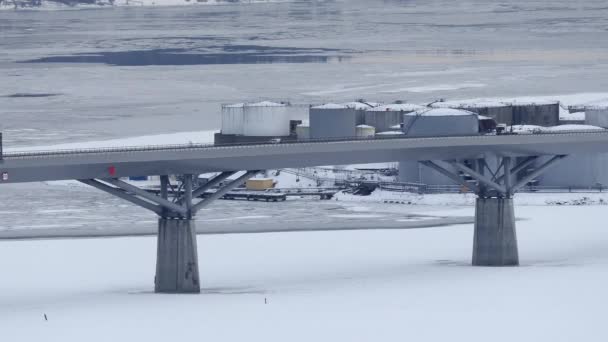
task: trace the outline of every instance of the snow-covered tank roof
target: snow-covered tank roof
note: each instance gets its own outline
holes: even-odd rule
[[[402,128],[401,125],[402,124],[397,124],[390,127],[392,130],[400,130]]]
[[[262,102],[253,103],[249,103],[245,104],[245,106],[252,107],[283,107],[286,105],[284,104],[267,101],[260,101]]]
[[[407,116],[463,116],[467,116],[476,115],[478,114],[468,111],[459,109],[445,108],[437,108],[429,109],[425,108],[425,109],[405,114]]]
[[[604,128],[596,126],[590,125],[588,125],[566,124],[568,125],[562,125],[543,128],[545,132],[550,132],[571,131],[594,131],[605,130]]]
[[[360,128],[375,128],[375,127],[368,125],[367,125],[361,124],[363,125],[358,125],[355,127]]]
[[[407,111],[409,112],[426,108],[420,105],[408,103],[403,103],[401,104],[389,104],[380,106],[373,108],[368,109],[368,111]]]
[[[231,104],[223,105],[224,108],[240,108],[244,107],[245,103],[237,103],[235,104]]]
[[[330,103],[326,103],[328,104],[325,104],[317,106],[313,106],[312,109],[345,109],[350,108],[343,104]]]
[[[378,104],[373,103],[353,102],[348,102],[340,104],[347,108],[351,108],[357,110],[366,110],[374,107]]]

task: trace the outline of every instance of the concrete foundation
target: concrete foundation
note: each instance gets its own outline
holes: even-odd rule
[[[519,264],[514,212],[513,203],[513,199],[487,198],[478,198],[476,201],[475,224],[473,253],[472,264],[476,266],[515,266]]]
[[[181,219],[159,218],[158,223],[158,239],[157,260],[155,282],[155,292],[160,293],[199,293],[200,289],[198,263],[197,248],[194,220],[188,219]]]

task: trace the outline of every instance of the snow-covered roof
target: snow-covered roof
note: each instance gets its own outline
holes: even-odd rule
[[[604,128],[596,126],[590,125],[589,125],[588,125],[566,124],[568,125],[561,125],[557,126],[547,127],[543,129],[546,132],[573,131],[595,131],[604,130]]]
[[[302,120],[302,123],[299,124],[295,127],[309,127],[310,125],[309,121],[307,120]]]
[[[479,115],[478,114],[478,119],[481,120],[495,120],[492,118],[487,116]]]
[[[375,128],[375,127],[368,125],[367,125],[361,124],[363,125],[358,125],[355,127],[360,128]]]
[[[436,108],[486,108],[505,107],[509,105],[499,101],[493,100],[478,100],[472,99],[474,100],[464,100],[454,101],[436,102],[431,104],[431,107]]]
[[[380,106],[373,108],[367,110],[370,111],[405,111],[409,112],[422,109],[426,107],[420,105],[408,103],[403,103],[401,104],[389,104]]]
[[[240,108],[244,107],[245,103],[238,103],[234,104],[225,105],[222,107],[229,108]]]
[[[314,109],[345,109],[350,108],[343,104],[330,103],[312,107]]]
[[[252,107],[274,107],[285,106],[285,104],[278,103],[267,101],[260,101],[262,102],[253,103],[249,103],[245,104],[245,106]]]
[[[445,108],[440,108],[426,109],[425,109],[405,114],[407,116],[461,116],[478,115],[469,111],[459,109]]]
[[[378,105],[376,103],[372,103],[354,102],[349,102],[340,104],[347,108],[352,108],[358,110],[366,110],[374,107],[374,105]]]
[[[390,128],[396,130],[400,130],[401,128],[401,124],[397,124],[397,125],[390,126]]]
[[[376,133],[376,135],[402,135],[405,133],[401,131],[386,131],[384,132]]]

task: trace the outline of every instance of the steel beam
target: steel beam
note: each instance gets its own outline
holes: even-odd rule
[[[141,207],[152,211],[161,216],[163,211],[161,207],[152,203],[143,200],[137,197],[128,194],[122,190],[118,188],[112,187],[93,179],[81,179],[80,182],[98,189],[125,200],[130,202]]]
[[[104,178],[103,181],[125,190],[133,193],[140,197],[144,198],[149,201],[156,203],[161,206],[169,210],[183,215],[187,215],[187,209],[183,207],[172,202],[150,193],[144,190],[123,181],[117,179],[111,178]]]
[[[526,159],[519,163],[513,168],[511,170],[511,175],[515,175],[523,170],[535,162],[538,158],[537,156],[530,156],[532,157],[527,157]],[[502,182],[504,175],[502,175],[496,179],[497,184],[498,183]]]
[[[248,171],[244,174],[239,177],[215,192],[208,197],[194,205],[192,209],[193,214],[194,214],[214,201],[220,198],[230,191],[243,183],[247,180],[255,175],[261,171],[255,170],[253,171]]]
[[[220,183],[236,173],[237,172],[231,171],[229,172],[223,172],[213,178],[206,183],[197,188],[193,190],[192,195],[193,199],[194,198],[198,197],[203,194],[208,190],[216,186]],[[178,201],[178,203],[182,203],[183,199],[183,195]]]
[[[503,168],[504,188],[506,189],[506,193],[505,194],[507,198],[510,198],[513,193],[511,190],[512,181],[511,166],[511,158],[509,157],[504,157],[502,162]]]
[[[530,181],[537,177],[549,168],[555,165],[559,161],[568,155],[557,155],[552,158],[544,163],[533,172],[526,176],[512,187],[512,192],[516,192],[518,190]]]
[[[190,219],[193,215],[192,209],[193,205],[192,201],[193,197],[192,195],[193,185],[193,175],[191,174],[185,174],[184,176],[183,174],[184,190],[184,204],[187,210],[187,215]]]
[[[454,167],[460,171],[468,174],[474,178],[478,181],[492,188],[502,194],[506,194],[506,189],[502,186],[496,183],[484,175],[481,174],[460,163],[453,161],[451,163]]]

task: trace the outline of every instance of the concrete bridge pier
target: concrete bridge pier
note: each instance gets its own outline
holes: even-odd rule
[[[221,173],[201,186],[193,188],[194,175],[186,174],[182,176],[183,181],[180,187],[183,194],[177,192],[170,195],[168,190],[171,186],[167,175],[161,175],[160,180],[160,196],[155,195],[117,178],[89,179],[80,179],[81,182],[154,212],[158,215],[158,231],[156,273],[154,279],[155,293],[200,293],[200,283],[198,263],[196,232],[194,217],[199,210],[207,206],[258,173],[259,169],[245,172],[234,180],[226,180],[237,173],[233,171],[228,171]],[[199,197],[214,187],[218,187],[215,191],[208,195],[204,199],[195,201]]]
[[[158,231],[157,254],[155,285],[155,292],[160,293],[199,293],[200,289],[196,234],[195,223],[193,219],[177,218],[164,218],[162,217],[158,219]]]
[[[472,191],[477,195],[475,211],[475,217],[472,260],[472,266],[519,266],[519,261],[513,201],[513,194],[557,162],[565,157],[565,155],[557,155],[537,166],[538,157],[534,156],[523,158],[515,165],[511,165],[515,158],[507,156],[497,156],[493,155],[474,160],[421,161],[422,164],[437,171],[450,178],[455,182]]]
[[[515,266],[519,265],[518,249],[516,236],[514,211],[512,198],[488,198],[478,197],[476,200],[472,264],[475,266]]]

